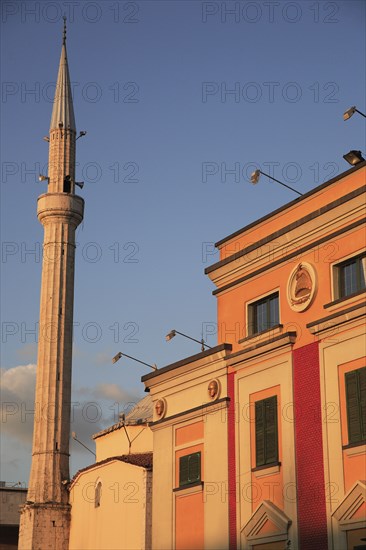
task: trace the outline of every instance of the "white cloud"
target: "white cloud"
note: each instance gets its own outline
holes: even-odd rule
[[[14,477],[26,475],[20,472],[30,465],[34,416],[32,412],[34,408],[36,373],[36,364],[14,366],[8,370],[0,369],[2,408],[1,424],[3,443],[2,448],[4,452],[3,460],[8,469],[8,476]],[[78,439],[94,451],[95,446],[91,436],[106,427],[118,421],[119,412],[128,412],[134,403],[138,402],[142,398],[135,394],[127,391],[115,384],[102,383],[92,387],[73,388],[72,401],[71,427],[70,431],[76,432]],[[77,468],[92,462],[91,455],[80,445],[71,439],[70,447],[72,464],[78,464]],[[21,456],[21,466],[17,461]]]
[[[29,444],[32,439],[32,432],[34,415],[32,413],[34,406],[36,367],[35,363],[11,368],[7,370],[1,369],[0,377],[1,385],[2,415],[1,420],[2,432],[16,438],[23,443]]]

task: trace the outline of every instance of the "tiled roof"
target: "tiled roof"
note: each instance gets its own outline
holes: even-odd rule
[[[124,420],[122,419],[117,423],[105,429],[100,431],[92,436],[93,440],[116,430],[121,429],[123,425],[127,426],[136,425],[142,425],[146,424],[152,420],[153,414],[152,399],[150,395],[147,395],[135,405],[127,415],[126,415]]]
[[[90,470],[94,468],[99,467],[114,461],[118,461],[126,463],[152,471],[153,465],[153,452],[147,452],[145,453],[132,453],[128,455],[121,455],[107,458],[99,462],[94,463],[84,468],[77,471],[70,482],[70,487],[79,475]]]

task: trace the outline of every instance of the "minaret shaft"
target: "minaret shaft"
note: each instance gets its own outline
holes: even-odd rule
[[[67,502],[67,492],[61,481],[69,479],[69,442],[70,420],[73,304],[74,269],[75,227],[68,221],[59,220],[59,214],[50,216],[43,210],[41,214],[45,229],[43,259],[40,312],[37,377],[35,405],[36,412],[33,439],[33,454],[28,499],[35,502]],[[45,194],[39,201],[39,205],[45,206],[50,196]],[[79,197],[67,197],[76,201]]]
[[[61,129],[51,129],[49,139],[49,169],[48,174],[49,178],[49,192],[61,193],[64,192],[64,181],[66,176],[70,176],[72,182],[71,193],[75,192],[74,186],[75,174],[75,149],[76,133],[74,130],[59,128]]]
[[[68,495],[71,389],[73,308],[74,289],[75,231],[83,218],[84,200],[74,194],[76,133],[66,49],[65,28],[49,137],[49,158],[48,191],[38,198],[37,216],[44,229],[44,236],[39,331],[32,461],[27,501],[22,510],[18,549],[23,550],[68,550],[70,507]]]

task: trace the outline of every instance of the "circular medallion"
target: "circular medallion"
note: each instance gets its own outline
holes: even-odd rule
[[[220,394],[220,384],[218,380],[216,379],[214,379],[209,382],[207,390],[208,392],[209,398],[212,400],[214,400],[218,398]]]
[[[288,281],[287,290],[287,296],[288,302],[292,310],[299,312],[305,311],[311,304],[315,296],[317,283],[315,270],[311,264],[304,262],[298,264],[291,273]]]
[[[155,404],[155,412],[158,419],[162,419],[165,416],[167,407],[165,399],[159,399]]]

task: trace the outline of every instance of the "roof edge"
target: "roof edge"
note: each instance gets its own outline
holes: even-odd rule
[[[303,195],[287,203],[275,210],[254,221],[224,238],[220,240],[215,243],[216,249],[226,242],[261,223],[284,210],[318,192],[337,181],[366,166],[366,161],[363,161],[346,171],[339,174],[333,178],[309,191]]]
[[[232,345],[227,343],[223,343],[198,354],[193,355],[161,368],[151,373],[145,375],[141,377],[141,381],[144,382],[170,371],[180,367],[196,361],[202,358],[207,357],[216,353],[227,350],[231,351]]]

